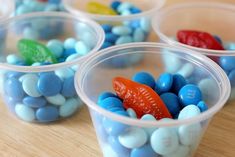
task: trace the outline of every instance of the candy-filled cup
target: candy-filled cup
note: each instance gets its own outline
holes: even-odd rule
[[[138,157],[142,156],[155,157],[192,157],[197,147],[200,142],[201,138],[214,114],[220,110],[226,102],[230,93],[230,88],[229,81],[221,68],[211,60],[204,56],[189,50],[163,44],[149,43],[134,43],[117,46],[103,50],[98,54],[93,55],[82,65],[80,71],[75,75],[76,87],[76,91],[80,97],[88,106],[96,132],[97,137],[104,157],[112,156],[113,157]],[[190,117],[190,113],[186,111],[178,120],[169,119],[167,118],[157,121],[150,117],[144,117],[147,121],[136,119],[132,111],[128,111],[128,116],[120,112],[111,112],[99,107],[97,102],[100,94],[105,91],[113,91],[112,84],[113,78],[119,76],[130,78],[137,72],[142,71],[150,72],[153,76],[157,76],[163,72],[170,72],[174,68],[178,68],[177,74],[181,74],[186,78],[188,82],[198,85],[202,91],[203,97],[209,108],[206,112]],[[123,56],[127,58],[131,55],[138,55],[143,54],[143,60],[131,66],[119,68],[109,67],[106,62],[112,62],[112,60]]]
[[[160,38],[161,41],[167,43],[171,45],[179,46],[191,49],[199,52],[207,56],[219,64],[226,73],[229,78],[232,88],[230,100],[235,98],[235,79],[234,75],[235,71],[235,36],[233,35],[235,32],[234,28],[235,26],[235,22],[232,20],[235,16],[235,7],[228,4],[218,3],[202,2],[198,3],[194,2],[192,3],[184,3],[169,7],[163,10],[157,15],[153,19],[152,24],[153,28]],[[177,41],[176,39],[177,33],[180,30],[192,30],[201,31],[209,33],[223,46],[224,50],[217,50],[200,48],[187,45]]]
[[[97,52],[104,40],[104,34],[102,29],[97,23],[80,16],[75,17],[65,13],[54,13],[35,13],[14,17],[5,21],[0,24],[1,29],[7,32],[4,47],[1,51],[0,70],[1,73],[0,78],[1,93],[6,105],[19,118],[28,122],[49,122],[68,117],[74,114],[82,105],[82,103],[76,93],[74,85],[74,75],[77,68],[85,58]],[[28,38],[31,36],[25,36],[24,30],[12,31],[19,27],[19,25],[24,24],[38,25],[39,28],[42,23],[50,23],[47,30],[61,31],[56,24],[60,22],[63,26],[63,32],[56,36],[56,38],[48,38],[48,40],[43,40]],[[47,36],[48,34],[42,32],[42,36]],[[84,33],[80,30],[82,26]]]
[[[102,48],[106,48],[111,46],[116,45],[133,42],[140,42],[147,41],[149,35],[151,31],[151,25],[150,19],[164,4],[166,0],[147,0],[143,1],[135,0],[122,1],[96,0],[86,0],[82,1],[70,0],[66,0],[63,2],[67,11],[73,14],[78,15],[82,14],[87,16],[95,20],[100,23],[105,31],[106,36],[105,37],[105,41]],[[96,5],[100,5],[100,4],[110,8],[116,13],[112,15],[107,14],[103,14],[105,10],[101,7]],[[97,12],[92,12],[92,7],[97,7]],[[91,12],[89,12],[89,7],[91,8]]]

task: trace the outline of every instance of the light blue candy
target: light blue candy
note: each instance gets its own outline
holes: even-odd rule
[[[209,101],[213,100],[219,96],[219,94],[218,94],[219,92],[211,92],[213,91],[217,91],[218,89],[217,84],[214,79],[210,78],[206,78],[202,80],[198,83],[198,86],[200,89],[202,93],[204,101],[211,100]]]
[[[144,145],[147,141],[148,140],[148,136],[146,132],[143,129],[135,127],[131,127],[125,132],[124,132],[118,136],[119,141],[124,147],[129,148],[131,149],[140,147]]]
[[[185,107],[180,111],[178,118],[179,120],[184,119],[186,119],[200,115],[200,113],[201,113],[199,108],[195,105],[189,105]]]
[[[35,117],[35,114],[33,109],[29,107],[22,104],[16,104],[15,108],[15,112],[17,116],[21,119],[25,121],[30,122],[34,121]]]
[[[235,43],[233,43],[229,42],[231,43],[226,43],[224,44],[224,48],[227,50],[235,50]]]
[[[80,101],[77,100],[79,99],[71,98],[67,100],[66,101],[64,104],[65,105],[60,106],[59,111],[59,115],[62,117],[68,117],[75,113],[78,109],[78,108],[82,106],[82,102]]]
[[[45,73],[41,75],[40,76],[37,84],[38,90],[43,96],[52,96],[56,95],[61,91],[62,87],[62,83],[59,77],[56,75],[52,73]]]
[[[119,157],[119,155],[114,151],[110,145],[105,144],[102,146],[102,150],[104,157]]]
[[[47,106],[37,109],[36,113],[36,117],[39,122],[49,122],[57,120],[59,116],[59,113],[57,108],[53,106]]]
[[[76,39],[72,38],[67,38],[64,42],[64,47],[65,49],[69,49],[74,48],[77,41]]]
[[[166,155],[171,153],[175,151],[179,148],[179,144],[177,132],[176,133],[175,129],[169,128],[159,128],[152,134],[151,139],[151,145],[154,151],[159,154],[162,155]]]
[[[40,30],[45,28],[48,27],[49,22],[47,21],[49,20],[44,17],[41,18],[33,19],[31,22],[31,26],[33,30],[37,31],[41,31]]]
[[[159,155],[153,151],[153,150],[150,144],[147,144],[139,148],[132,149],[130,157],[160,157],[160,155]]]
[[[166,49],[163,50],[162,59],[165,67],[165,71],[169,73],[174,73],[178,71],[181,67],[182,65],[181,61],[178,56],[170,51],[169,51]]]
[[[32,97],[28,96],[23,99],[23,103],[29,107],[35,108],[39,108],[45,106],[47,102],[44,97]]]
[[[26,94],[30,95],[28,96],[36,97],[40,97],[41,95],[42,94],[38,91],[37,87],[38,79],[39,79],[37,75],[33,74],[26,74],[22,76],[21,76],[20,80],[22,80],[22,86]]]
[[[142,116],[140,120],[151,121],[157,121],[154,116],[153,116],[150,114],[146,114]],[[146,128],[143,129],[149,134],[147,135],[152,135],[152,133],[157,129],[155,127],[151,128],[146,127]]]
[[[55,69],[55,74],[60,77],[61,80],[67,79],[67,78],[75,76],[74,75],[74,71],[70,68],[61,68],[56,70]]]
[[[20,62],[23,62],[23,59],[18,56],[14,54],[11,54],[7,56],[6,59],[7,63],[11,64],[15,64],[14,65]]]
[[[130,10],[125,10],[123,11],[122,11],[120,15],[123,16],[127,16],[132,14]]]
[[[150,73],[144,72],[139,72],[135,74],[132,78],[132,80],[138,83],[147,85],[148,86],[152,88],[156,87],[155,86],[155,82],[154,78]]]
[[[183,65],[182,68],[176,73],[181,75],[185,78],[187,78],[192,75],[192,74],[194,70],[194,65],[192,65],[191,63],[187,63]]]
[[[145,41],[145,35],[144,31],[140,28],[139,28],[135,29],[135,30],[133,34],[133,41],[136,42],[141,42]]]
[[[112,28],[112,33],[117,35],[124,36],[131,34],[132,32],[131,28],[130,28],[126,26],[116,26]]]
[[[70,55],[68,58],[67,56],[66,62],[72,61],[73,60],[82,56],[81,54],[74,54]]]
[[[131,36],[122,36],[120,37],[119,37],[115,43],[117,45],[128,43],[134,42],[133,41],[133,40]]]
[[[127,148],[121,145],[118,139],[118,137],[114,136],[109,136],[108,138],[108,142],[112,149],[120,155],[118,156],[126,156],[128,155],[130,150]]]
[[[45,7],[44,11],[58,11],[59,10],[59,6],[55,4],[49,4]]]
[[[142,18],[140,21],[140,27],[147,33],[149,33],[151,28],[151,24],[150,20],[146,18]]]
[[[47,47],[49,48],[56,58],[59,58],[62,54],[64,50],[63,45],[63,43],[61,41],[54,39],[52,40],[51,40],[47,43]]]
[[[60,106],[64,104],[66,100],[64,96],[60,94],[58,94],[53,96],[47,97],[46,96],[46,100],[50,103],[54,105],[56,105]]]
[[[137,117],[136,112],[131,108],[129,108],[125,111],[128,113],[129,117],[136,119],[137,119]]]
[[[39,38],[39,34],[37,30],[35,30],[31,27],[26,27],[25,29],[24,27],[23,33],[23,37],[29,39],[35,40]]]
[[[16,15],[22,15],[20,14],[30,13],[32,10],[25,5],[20,5],[16,10]]]
[[[117,8],[117,11],[120,13],[126,10],[128,10],[132,8],[133,6],[133,4],[129,2],[125,2],[121,3]]]
[[[170,154],[165,155],[164,157],[188,157],[189,156],[189,152],[190,150],[188,146],[186,146],[180,145],[176,151]]]
[[[70,77],[65,79],[62,86],[61,94],[66,97],[72,97],[76,95],[77,95],[76,92],[74,82],[74,76],[72,76]]]
[[[77,53],[78,54],[83,55],[87,55],[85,54],[89,53],[90,49],[86,44],[86,43],[82,41],[78,41],[75,45],[75,49]]]
[[[24,94],[25,94],[21,84],[19,80],[13,77],[9,78],[8,78],[5,83],[5,89],[6,93],[8,96],[13,98],[14,99],[19,100],[23,98]]]

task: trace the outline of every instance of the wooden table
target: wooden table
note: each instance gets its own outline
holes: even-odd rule
[[[31,124],[23,122],[17,119],[8,112],[5,106],[1,102],[0,111],[0,157],[102,157],[97,141],[95,133],[86,107],[83,108],[82,111],[69,119],[61,121],[48,125]],[[195,156],[198,157],[235,157],[235,102],[226,105],[213,119],[199,147]],[[187,1],[185,0],[169,0],[166,5],[172,5],[173,3]],[[218,1],[222,1],[235,4],[234,0],[216,0]]]

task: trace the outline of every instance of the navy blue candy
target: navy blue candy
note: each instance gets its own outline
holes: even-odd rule
[[[100,100],[99,106],[109,111],[113,112],[117,111],[121,110],[120,111],[124,110],[122,101],[119,99],[115,97],[109,97],[105,99],[104,98],[101,102]]]
[[[109,136],[108,141],[109,145],[111,146],[113,150],[119,154],[119,156],[125,156],[130,153],[130,150],[127,148],[126,148],[120,144],[120,143],[117,136]]]
[[[102,49],[103,49],[113,46],[113,43],[109,42],[104,42],[101,48]]]
[[[72,76],[68,78],[64,80],[64,81],[61,93],[63,95],[66,97],[72,97],[76,95],[76,92],[74,84],[74,76]]]
[[[108,92],[104,92],[100,94],[98,98],[98,104],[103,100],[109,97],[117,97],[118,99],[117,95],[113,94],[115,93]]]
[[[54,74],[49,72],[50,73],[45,73],[40,75],[37,86],[40,93],[45,96],[52,96],[57,94],[61,91],[62,85],[62,83],[60,79],[57,75]]]
[[[235,69],[231,71],[228,75],[228,77],[230,81],[232,87],[234,87],[235,85]]]
[[[76,52],[75,48],[71,48],[69,49],[65,49],[63,52],[62,56],[65,58],[66,58],[71,55],[76,53]]]
[[[204,101],[200,101],[197,105],[201,112],[207,111],[208,109],[208,107]]]
[[[106,33],[105,36],[105,42],[109,42],[114,44],[117,40],[119,37],[119,36],[112,33]]]
[[[37,117],[38,121],[45,122],[56,121],[54,120],[58,119],[59,115],[59,113],[57,108],[53,106],[47,106],[45,107],[44,107],[37,109],[36,114],[36,119]]]
[[[172,91],[177,94],[178,94],[179,90],[184,86],[188,83],[187,82],[183,76],[178,74],[174,74],[176,75],[173,75],[173,82],[171,90]]]
[[[181,108],[180,102],[179,101],[178,96],[173,93],[165,93],[160,96],[162,100],[167,107],[169,111],[171,114],[172,115],[176,115],[180,112]]]
[[[112,9],[117,10],[117,9],[121,3],[119,0],[116,0],[112,2],[110,6]]]
[[[112,28],[112,25],[104,24],[102,25],[101,26],[105,32],[106,33],[111,32]]]
[[[32,97],[28,96],[23,99],[23,103],[28,106],[34,108],[39,108],[45,106],[47,102],[44,97]]]
[[[131,13],[133,14],[137,14],[142,12],[141,9],[140,9],[136,7],[132,7],[130,10]]]
[[[222,43],[222,41],[220,37],[216,35],[214,35],[215,40],[217,40],[221,45]]]
[[[192,84],[189,84],[185,85],[185,86],[180,89],[182,90],[180,90],[178,95],[183,106],[192,105],[197,105],[202,99],[202,94],[199,88],[196,86]]]
[[[155,82],[154,77],[150,74],[146,72],[139,72],[135,74],[132,78],[132,80],[141,84],[144,84],[154,89],[155,85]]]
[[[160,75],[156,82],[155,89],[155,91],[159,94],[164,92],[168,92],[171,88],[173,83],[173,78],[172,74],[168,73],[164,73]]]
[[[133,149],[131,152],[130,157],[160,157],[160,155],[156,154],[152,148],[150,144],[147,144],[143,146],[142,147]]]
[[[24,92],[20,81],[17,79],[13,77],[10,78],[9,77],[5,83],[5,90],[8,96],[13,98],[14,99],[19,100],[23,98],[25,93]]]
[[[219,60],[219,63],[222,68],[227,71],[231,71],[231,70],[235,69],[235,63],[234,65],[235,61],[235,57],[233,56],[221,56]]]

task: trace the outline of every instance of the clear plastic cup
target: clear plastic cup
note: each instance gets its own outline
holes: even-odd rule
[[[235,8],[233,5],[229,4],[210,2],[192,2],[188,3],[183,3],[172,6],[162,10],[159,14],[154,17],[152,23],[153,28],[159,37],[161,41],[173,45],[188,48],[199,52],[209,57],[220,65],[224,69],[227,74],[229,78],[231,83],[232,89],[230,100],[235,98],[235,80],[233,72],[235,65],[235,49],[233,45],[235,42],[235,31],[233,28],[235,27],[235,23],[233,19],[235,16]],[[220,38],[224,47],[227,50],[213,50],[198,48],[183,44],[175,40],[176,35],[178,31],[183,29],[186,30],[195,30],[207,32]],[[227,68],[231,63],[232,68]]]
[[[74,114],[82,105],[80,100],[76,93],[74,85],[74,75],[77,68],[84,60],[87,57],[97,52],[104,40],[104,33],[101,27],[96,23],[88,19],[81,16],[77,16],[75,17],[66,13],[44,13],[39,12],[37,13],[27,14],[11,18],[0,23],[0,28],[6,32],[4,46],[0,52],[0,83],[1,93],[4,100],[10,111],[15,114],[18,118],[28,122],[37,122],[44,123],[66,118]],[[71,54],[67,54],[67,48],[64,47],[65,43],[64,41],[69,38],[73,38],[77,42],[82,42],[89,46],[89,51],[85,54],[78,54],[77,50]],[[23,28],[29,28],[33,26],[42,28],[37,30],[41,33],[38,33],[43,36],[39,38],[28,38],[31,36],[25,36],[25,32]],[[54,39],[59,40],[62,44],[62,54],[55,54],[59,52],[58,47],[48,47],[49,42]],[[45,52],[45,47],[47,47],[53,55],[48,55],[55,57],[57,61],[55,64],[51,64],[51,60]],[[34,62],[29,64],[27,60],[27,56],[33,58]],[[21,41],[36,41],[36,44],[29,44]],[[46,46],[38,46],[39,43]],[[19,45],[24,43],[23,48]],[[46,24],[47,29],[43,29]],[[49,33],[53,30],[52,34]],[[48,31],[47,33],[42,31]]]
[[[0,20],[4,20],[10,17],[14,11],[14,0],[10,0],[6,1],[4,0],[0,0],[0,3],[5,5],[1,5],[0,8]]]
[[[103,50],[87,59],[81,66],[79,72],[75,75],[76,86],[76,90],[81,99],[85,102],[89,109],[96,132],[97,137],[104,157],[133,157],[138,156],[159,157],[163,156],[172,157],[190,157],[194,154],[209,123],[212,118],[224,105],[228,99],[230,94],[230,86],[229,81],[222,69],[216,64],[205,56],[190,50],[164,44],[154,43],[133,43],[113,47]],[[112,88],[112,78],[119,76],[131,79],[134,74],[140,71],[147,71],[157,78],[158,75],[163,72],[169,72],[177,67],[179,72],[174,72],[184,76],[188,82],[198,85],[203,94],[203,98],[208,105],[209,109],[197,116],[186,119],[175,120],[167,119],[159,121],[145,121],[118,115],[99,107],[97,103],[98,97],[102,92],[107,91],[114,92]],[[142,61],[127,67],[116,68],[108,66],[106,62],[112,62],[114,58],[125,57],[127,58],[131,55],[138,55],[141,54],[144,56]],[[189,65],[194,68],[192,71],[186,70]],[[204,81],[204,87],[202,85]]]

